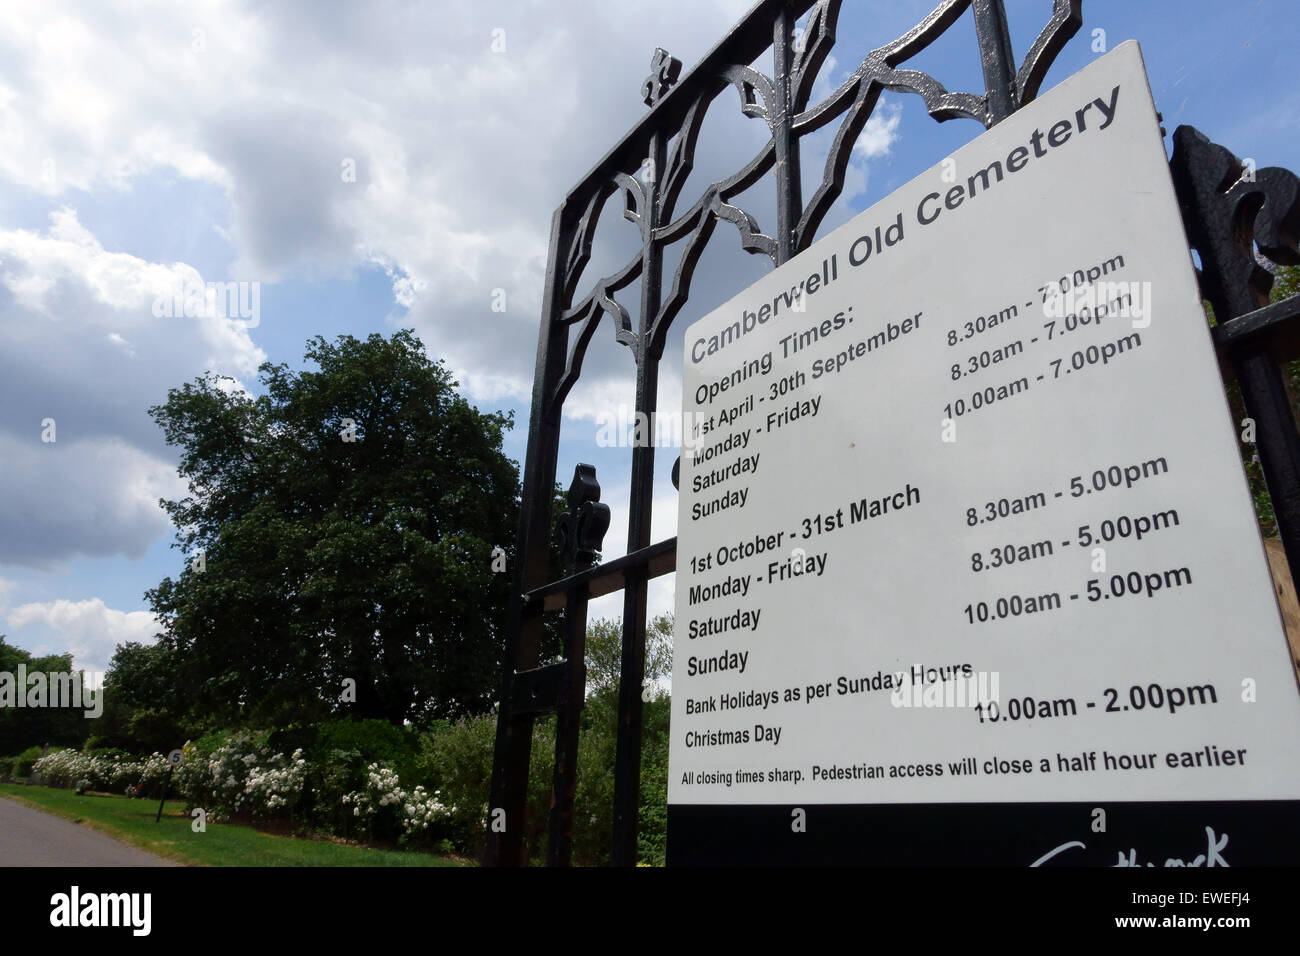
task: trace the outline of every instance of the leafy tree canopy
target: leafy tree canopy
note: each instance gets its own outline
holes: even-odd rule
[[[84,715],[90,709],[89,698],[83,695],[84,708],[65,706],[48,706],[53,699],[46,697],[47,706],[19,708],[15,706],[0,707],[0,755],[15,755],[30,746],[80,746],[89,732],[89,722]],[[48,675],[73,673],[73,659],[70,653],[36,656],[7,642],[4,635],[0,635],[0,672],[13,676],[8,679],[13,693],[26,693],[31,688],[18,685],[19,666],[23,665],[25,674],[30,675],[38,673],[45,675],[47,690],[49,686]],[[78,672],[75,681],[83,680]]]
[[[512,416],[481,413],[460,396],[444,364],[430,361],[412,330],[385,337],[311,339],[305,354],[315,371],[265,363],[259,371],[265,395],[253,398],[229,379],[210,374],[169,392],[166,403],[149,410],[170,443],[181,450],[179,472],[190,484],[187,498],[161,502],[177,527],[177,544],[188,556],[179,577],[165,579],[145,596],[164,625],[163,642],[179,661],[179,675],[195,712],[284,725],[341,713],[399,723],[428,716],[454,716],[486,710],[498,684],[509,573],[493,573],[493,548],[502,547],[512,568],[519,471],[501,450]],[[355,703],[343,700],[354,681]]]
[[[588,624],[586,636],[586,658],[588,695],[617,692],[621,668],[622,620],[600,618]],[[653,683],[672,674],[672,641],[674,626],[674,617],[670,612],[647,621],[646,631],[645,682]]]

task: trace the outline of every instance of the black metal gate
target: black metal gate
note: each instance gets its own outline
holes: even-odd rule
[[[1021,62],[1013,59],[1003,0],[944,0],[908,33],[868,54],[849,78],[819,104],[809,106],[813,83],[833,43],[842,0],[761,0],[686,76],[664,50],[657,50],[642,92],[650,111],[568,194],[553,216],[522,493],[522,507],[499,712],[485,860],[490,866],[526,863],[523,820],[534,718],[557,713],[554,783],[547,863],[569,864],[579,721],[585,690],[584,647],[588,597],[622,589],[624,602],[615,789],[613,864],[636,864],[647,582],[676,567],[676,540],[650,541],[655,449],[653,439],[633,447],[627,556],[593,567],[610,517],[591,466],[577,465],[561,527],[566,577],[549,581],[552,491],[556,481],[561,412],[597,327],[607,316],[636,364],[636,412],[652,420],[657,408],[658,370],[669,328],[688,300],[693,271],[721,219],[737,227],[741,248],[779,265],[809,246],[843,186],[852,148],[885,90],[917,94],[937,122],[964,116],[991,127],[1034,99],[1055,56],[1082,25],[1082,0],[1053,0],[1049,19]],[[1188,126],[1176,130],[1172,170],[1190,245],[1201,256],[1200,282],[1218,320],[1212,336],[1227,369],[1235,368],[1248,414],[1256,420],[1259,453],[1290,567],[1300,567],[1300,441],[1279,363],[1296,357],[1300,296],[1267,306],[1271,275],[1256,262],[1255,245],[1274,263],[1300,263],[1300,181],[1286,169],[1251,169]],[[713,183],[683,212],[676,211],[708,106],[730,87],[738,91],[743,113],[764,120],[771,136],[757,155],[730,177]],[[924,72],[902,68],[968,11],[972,8],[986,92],[950,92]],[[589,259],[599,211],[616,191],[623,193],[625,216],[640,228],[641,248],[632,260],[576,300],[578,280]],[[802,136],[839,123],[819,184],[805,205],[799,146]],[[769,232],[732,200],[771,172],[776,193],[776,222]],[[544,610],[564,608],[563,661],[539,667]],[[640,310],[637,328],[615,296],[640,278]],[[678,269],[664,294],[664,250],[683,243]],[[748,65],[771,49],[774,60],[771,78]]]

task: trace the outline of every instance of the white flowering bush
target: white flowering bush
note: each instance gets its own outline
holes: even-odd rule
[[[73,750],[62,750],[51,752],[35,761],[32,768],[32,773],[41,775],[50,786],[69,786],[75,781],[85,776],[83,769],[85,765],[82,755]]]
[[[343,795],[342,802],[352,808],[353,816],[369,820],[376,818],[386,807],[395,807],[401,805],[405,798],[405,793],[400,787],[398,775],[392,768],[376,763],[371,763],[367,768],[367,784],[365,789]]]
[[[243,814],[258,818],[291,814],[302,798],[307,774],[307,762],[300,748],[289,756],[273,751],[266,745],[262,736],[248,732],[239,732],[226,738],[224,743],[211,750],[188,743],[184,750],[185,757],[176,772],[175,783],[178,791],[184,794],[190,806],[206,809],[210,819],[221,819]]]
[[[91,790],[124,794],[127,787],[142,784],[147,789],[155,789],[164,777],[168,766],[166,758],[157,753],[141,758],[103,752],[90,754],[71,750],[64,750],[51,753],[37,761],[33,768],[34,772],[41,773],[50,785],[62,787],[76,786],[81,791]]]
[[[435,737],[417,738],[413,732],[378,721],[340,720],[315,728],[268,731],[221,731],[185,744],[183,761],[173,767],[161,753],[144,757],[111,750],[57,750],[36,761],[35,771],[53,785],[157,799],[170,772],[169,794],[186,800],[189,809],[203,808],[210,822],[234,819],[276,819],[345,837],[468,852],[486,829],[486,791],[493,738],[487,717],[475,724],[471,735],[445,731],[445,747],[426,747]]]
[[[245,794],[253,807],[264,807],[267,813],[274,813],[284,810],[291,810],[301,796],[306,778],[307,766],[302,750],[298,748],[287,761],[280,760],[277,765],[258,767],[251,770],[245,784]]]
[[[436,790],[428,794],[422,785],[417,785],[416,789],[409,796],[404,808],[403,829],[408,836],[429,830],[430,825],[451,817],[458,808],[446,806],[441,799],[441,791]]]
[[[389,766],[372,762],[366,769],[366,784],[363,790],[343,794],[342,802],[371,834],[395,833],[399,829],[403,838],[413,838],[426,833],[433,824],[450,819],[456,808],[447,806],[442,802],[440,791],[427,792],[422,785],[409,792],[402,788],[397,772]]]

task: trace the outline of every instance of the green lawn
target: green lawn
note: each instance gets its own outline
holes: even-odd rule
[[[76,795],[75,791],[3,782],[0,786],[0,795],[77,822],[154,853],[186,864],[218,866],[451,866],[466,865],[453,859],[411,851],[394,851],[336,844],[331,841],[272,835],[244,825],[208,823],[206,832],[194,833],[182,803],[169,800],[160,822],[154,823],[158,802],[102,794]]]

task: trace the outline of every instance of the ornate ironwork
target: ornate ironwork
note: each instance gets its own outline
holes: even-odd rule
[[[599,555],[610,520],[609,506],[600,502],[600,488],[593,465],[577,464],[568,493],[569,511],[565,512],[557,522],[557,533],[567,574],[590,567]]]
[[[885,90],[916,94],[936,121],[967,117],[988,128],[1034,98],[1054,57],[1081,25],[1081,0],[1053,0],[1051,17],[1021,63],[1013,61],[1002,0],[941,0],[929,15],[902,36],[872,51],[827,98],[809,106],[814,83],[833,47],[842,0],[761,0],[688,75],[663,49],[656,49],[641,95],[651,109],[566,197],[553,219],[523,490],[516,599],[512,605],[501,701],[514,702],[516,677],[536,668],[543,601],[529,598],[555,595],[554,583],[545,580],[550,498],[556,472],[561,408],[581,372],[585,353],[605,316],[611,318],[615,340],[631,349],[636,371],[636,412],[650,420],[657,410],[658,365],[670,326],[687,302],[695,269],[719,222],[734,225],[741,249],[779,265],[809,246],[844,184],[852,148]],[[662,570],[669,542],[653,545],[649,538],[655,449],[652,444],[633,447],[627,557],[617,562],[625,597],[615,808],[615,864],[635,863],[647,579]],[[733,89],[742,115],[765,124],[768,141],[741,169],[704,187],[688,208],[677,211],[709,105]],[[517,712],[504,705],[499,719],[492,799],[510,825],[489,831],[488,863],[520,863],[523,850],[521,826],[534,707]],[[935,77],[904,67],[971,9],[986,87],[983,93],[948,91]],[[613,195],[621,192],[623,216],[640,230],[638,254],[614,272],[591,281],[584,295],[577,296],[602,209]],[[805,206],[799,158],[801,138],[839,122],[819,183]],[[776,193],[776,220],[766,231],[735,199],[771,172]],[[665,249],[680,242],[682,255],[665,293],[661,276]],[[635,324],[618,296],[640,279],[639,321]],[[772,76],[750,65],[771,49]],[[569,608],[585,621],[585,597]],[[557,770],[556,805],[566,800]],[[550,857],[553,863],[566,863],[568,850]],[[796,32],[796,20],[806,14],[805,27]]]
[[[1190,246],[1214,267],[1198,271],[1203,293],[1223,322],[1266,304],[1274,278],[1256,259],[1255,246],[1269,259],[1280,264],[1300,264],[1300,180],[1291,171],[1273,166],[1256,170],[1241,161],[1226,148],[1214,143],[1193,127],[1181,126],[1175,132],[1171,170],[1184,212]]]
[[[642,89],[643,100],[647,106],[654,106],[677,81],[682,65],[680,61],[669,55],[663,48],[656,48],[651,63],[652,74],[645,80]]]
[[[711,79],[692,74],[693,99],[680,124],[670,133],[674,145],[658,189],[633,177],[645,158],[599,182],[587,181],[573,195],[587,193],[587,201],[567,253],[566,290],[571,302],[578,271],[589,259],[596,214],[611,192],[620,188],[627,197],[625,216],[642,230],[643,249],[621,269],[595,282],[586,296],[563,311],[559,322],[585,324],[571,352],[564,383],[551,398],[561,404],[581,368],[582,356],[603,314],[614,318],[616,340],[632,348],[638,362],[644,353],[661,354],[668,327],[687,300],[695,268],[719,220],[736,225],[742,250],[780,262],[810,245],[823,219],[842,190],[852,149],[885,90],[920,95],[928,113],[938,121],[969,117],[987,127],[1034,98],[1055,56],[1082,25],[1081,0],[1054,0],[1052,16],[1017,69],[998,59],[1009,46],[1002,38],[1006,21],[996,12],[1000,5],[983,0],[944,0],[918,25],[894,41],[869,52],[857,69],[817,106],[807,107],[813,84],[832,46],[842,0],[817,0],[783,83],[745,64],[729,64]],[[791,227],[789,253],[779,255],[779,237],[763,232],[754,216],[730,201],[772,171],[785,136],[787,153],[793,154],[800,138],[841,119],[816,191]],[[693,164],[695,146],[708,105],[729,87],[737,90],[741,114],[764,122],[772,135],[764,146],[739,172],[708,185],[689,209],[672,219],[679,193]],[[996,109],[987,93],[951,92],[927,73],[899,68],[938,39],[973,5],[979,26],[992,20],[995,37],[980,35],[982,62],[995,61],[994,72],[1009,76],[1009,109]],[[638,343],[627,313],[614,296],[642,276],[645,257],[681,240],[686,243],[670,292],[648,326],[648,342]],[[663,224],[648,234],[645,212],[653,203]],[[778,91],[787,87],[788,109]],[[776,43],[777,53],[794,43]]]
[[[1192,127],[1184,125],[1175,130],[1171,171],[1190,245],[1201,257],[1198,276],[1202,293],[1211,304],[1216,320],[1215,338],[1235,367],[1247,414],[1255,420],[1258,452],[1290,569],[1300,569],[1300,439],[1278,359],[1300,356],[1300,296],[1267,306],[1273,276],[1256,259],[1256,247],[1273,263],[1294,265],[1300,262],[1300,180],[1290,171],[1275,167],[1254,169]]]

